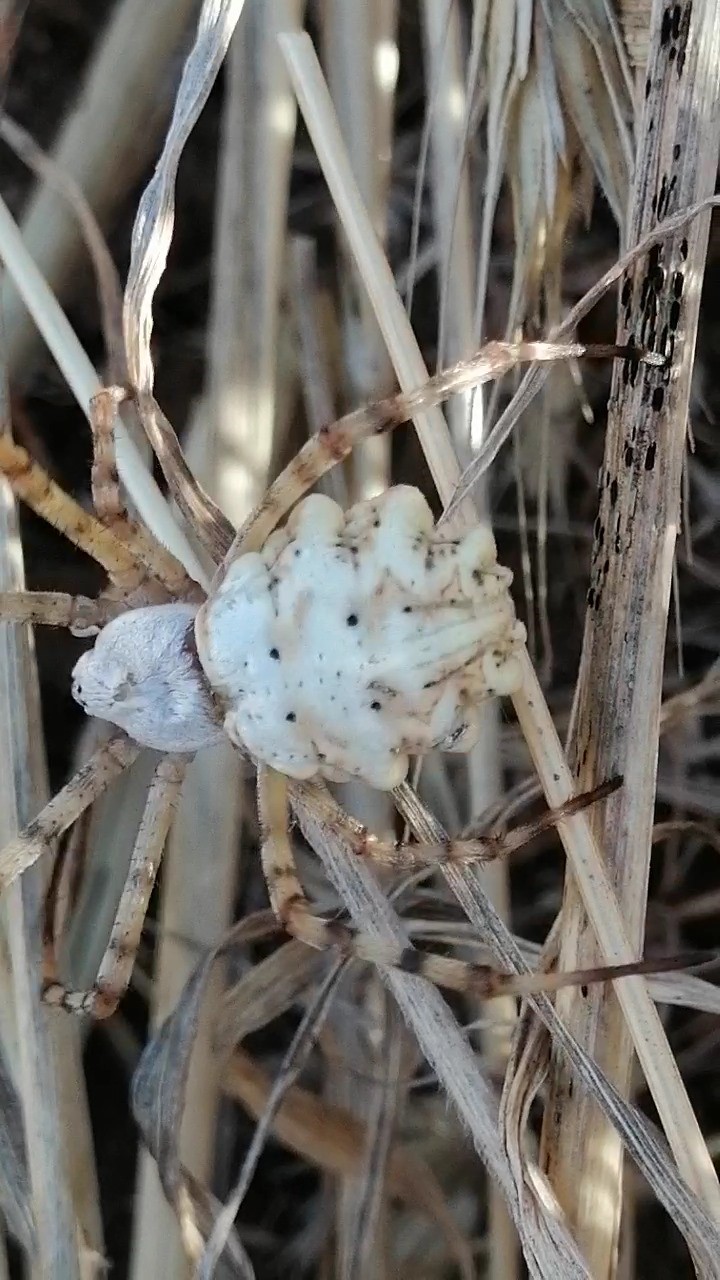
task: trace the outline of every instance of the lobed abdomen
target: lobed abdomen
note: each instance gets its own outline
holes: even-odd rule
[[[428,503],[416,489],[399,486],[346,512],[328,499],[313,495],[297,506],[285,528],[272,535],[262,553],[240,556],[198,615],[196,633],[201,665],[226,708],[225,729],[230,737],[260,759],[292,777],[359,778],[380,789],[390,789],[405,778],[409,755],[421,755],[435,747],[467,751],[476,739],[476,705],[490,695],[513,693],[521,681],[517,654],[526,637],[517,619],[509,591],[511,573],[497,564],[493,536],[484,527],[456,540],[435,529]]]

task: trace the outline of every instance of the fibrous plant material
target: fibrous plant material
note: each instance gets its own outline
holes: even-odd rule
[[[709,223],[707,214],[666,238],[630,269],[622,283],[618,335],[660,352],[668,361],[663,372],[613,378],[604,460],[600,474],[599,505],[572,747],[581,786],[617,768],[625,776],[625,788],[592,823],[603,846],[631,940],[639,946],[644,930],[655,794],[660,709],[672,567],[678,527],[690,388]],[[678,210],[714,191],[720,136],[718,100],[720,45],[720,5],[710,0],[702,4],[653,5],[632,199],[624,238],[632,245]],[[553,1181],[598,1277],[612,1274],[620,1221],[621,1152],[619,1143],[598,1116],[589,1099],[571,1094],[565,1068],[556,1062],[545,1134],[545,1157]],[[632,1051],[613,996],[563,997],[558,1004],[573,1030],[624,1094],[629,1088]],[[575,886],[568,882],[563,908],[561,966],[596,953]],[[684,1174],[718,1212],[720,1192],[709,1159]],[[598,1214],[597,1187],[602,1183],[605,1214]],[[583,1177],[577,1178],[581,1148]]]
[[[515,227],[514,277],[507,322],[510,333],[526,319],[536,323],[545,296],[557,293],[564,238],[573,210],[573,169],[577,166],[593,172],[619,222],[623,215],[632,160],[632,147],[629,127],[630,75],[616,20],[609,4],[578,5],[577,0],[519,3],[514,0],[485,0],[474,7],[470,63],[474,80],[471,86],[484,113],[487,171],[484,186],[483,215],[479,247],[475,326],[477,337],[483,333],[491,263],[491,240],[503,176],[509,178]]]
[[[42,877],[35,871],[23,882],[15,885],[5,901],[2,917],[4,963],[2,985],[8,1005],[3,1018],[4,1058],[11,1059],[18,1092],[15,1099],[3,1064],[4,1099],[8,1108],[4,1120],[4,1176],[8,1184],[3,1206],[9,1228],[44,1275],[79,1280],[80,1266],[74,1214],[79,1212],[95,1246],[99,1244],[97,1217],[92,1222],[88,1203],[74,1205],[61,1127],[73,1115],[71,1106],[62,1117],[58,1077],[76,1063],[73,1031],[64,1043],[65,1055],[56,1062],[52,1044],[62,1053],[64,1039],[55,1035],[41,1006],[38,973],[41,957],[36,923],[42,894]],[[5,844],[37,808],[47,790],[34,653],[29,636],[10,625],[0,626],[0,747],[3,763],[0,773],[0,838]],[[0,475],[0,584],[9,595],[24,588],[17,511],[8,481]],[[0,445],[7,440],[7,401],[3,368],[0,372]],[[75,1115],[79,1145],[85,1156],[83,1098],[78,1094],[79,1109]]]

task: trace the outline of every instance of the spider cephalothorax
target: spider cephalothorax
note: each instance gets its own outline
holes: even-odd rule
[[[521,677],[515,653],[526,638],[508,591],[511,573],[497,564],[493,535],[482,527],[457,540],[435,529],[430,507],[416,488],[398,487],[345,513],[328,498],[312,496],[298,506],[283,529],[271,536],[262,552],[241,555],[199,613],[195,628],[200,668],[189,633],[196,612],[193,605],[173,604],[134,610],[110,623],[75,667],[73,693],[87,711],[117,724],[143,745],[170,751],[194,751],[218,738],[219,729],[208,683],[225,707],[224,727],[231,739],[258,759],[297,779],[322,775],[338,781],[357,776],[377,788],[390,789],[406,777],[409,754],[423,755],[434,747],[466,752],[477,738],[477,703],[487,696],[514,692]]]
[[[222,735],[210,693],[195,655],[192,629],[198,606],[190,604],[172,603],[134,609],[113,620],[101,631],[93,647],[78,660],[73,673],[73,695],[89,714],[116,724],[141,745],[165,752],[194,752],[218,740]]]

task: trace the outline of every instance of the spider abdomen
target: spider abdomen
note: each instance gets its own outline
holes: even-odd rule
[[[429,507],[418,490],[400,485],[345,512],[333,502],[316,494],[298,505],[284,528],[271,536],[261,554],[244,554],[230,567],[222,583],[199,612],[195,628],[198,653],[208,680],[226,708],[225,727],[229,737],[261,760],[292,777],[360,778],[379,789],[391,789],[406,776],[409,755],[424,754],[435,746],[466,751],[476,739],[476,705],[487,696],[514,692],[521,678],[517,652],[526,637],[509,596],[510,572],[497,564],[493,536],[484,527],[456,540],[435,529]]]

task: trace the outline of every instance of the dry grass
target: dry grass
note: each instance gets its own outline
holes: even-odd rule
[[[187,38],[188,61],[171,74],[183,22],[119,0],[51,159],[35,152],[10,122],[0,132],[39,173],[23,238],[0,201],[0,257],[80,408],[67,416],[75,438],[100,378],[57,299],[73,303],[66,267],[90,248],[99,281],[78,291],[115,369],[119,328],[142,422],[127,421],[118,438],[119,473],[138,513],[201,583],[210,577],[205,547],[243,521],[278,467],[321,422],[388,390],[421,387],[431,367],[466,358],[486,336],[613,337],[612,285],[622,294],[618,336],[667,355],[667,371],[616,364],[604,436],[604,374],[540,365],[519,382],[421,407],[413,422],[328,480],[351,501],[399,480],[421,482],[458,527],[493,519],[532,640],[512,718],[489,708],[482,742],[466,762],[433,759],[387,803],[354,787],[341,800],[382,833],[401,823],[419,840],[516,820],[543,793],[551,806],[622,771],[619,797],[559,823],[559,841],[542,840],[491,872],[452,865],[402,884],[374,875],[337,833],[311,787],[291,787],[304,875],[321,910],[341,910],[381,944],[419,938],[523,974],[530,963],[570,969],[593,963],[711,943],[716,913],[718,634],[710,593],[717,590],[718,454],[712,431],[714,299],[700,300],[718,155],[719,0],[680,5],[478,0],[473,4],[318,3],[206,0]],[[708,980],[671,976],[490,1004],[445,1000],[417,976],[340,962],[276,938],[259,886],[256,822],[247,769],[228,751],[200,756],[190,771],[154,915],[155,946],[141,953],[133,997],[92,1042],[88,1065],[106,1232],[117,1204],[131,1204],[129,1178],[102,1172],[110,1095],[93,1044],[132,1078],[132,1114],[144,1141],[135,1201],[123,1218],[133,1257],[103,1237],[76,1027],[41,1012],[36,992],[41,943],[34,923],[44,878],[37,867],[7,897],[0,1084],[0,1201],[10,1237],[45,1278],[97,1275],[101,1257],[135,1278],[318,1274],[353,1280],[521,1275],[591,1277],[644,1274],[720,1276],[720,1192],[712,1161],[720,1115],[710,1089],[718,1000]],[[65,963],[79,983],[92,974],[129,856],[147,771],[143,760],[72,838]],[[32,650],[25,632],[1,626],[0,727],[8,767],[0,778],[0,828],[8,835],[41,801],[45,774]],[[16,299],[6,312],[9,369],[17,384],[14,434],[44,462],[63,467],[35,396],[20,393],[36,348]],[[154,391],[171,419],[182,413],[189,464],[219,507],[181,515],[150,476],[144,427],[180,500],[184,493],[173,438],[147,407]],[[92,210],[108,227],[141,170],[145,186],[129,237],[127,208],[112,243],[129,262],[123,316]],[[191,225],[203,183],[210,309],[195,299],[189,345],[177,317],[201,253]],[[121,124],[134,144],[149,94],[156,118],[170,120],[162,144],[147,130],[131,162],[108,171],[106,149]],[[0,588],[22,585],[15,510],[2,490]],[[216,183],[211,182],[206,126],[219,115],[217,75],[226,60]],[[564,847],[568,870],[563,893],[552,844]],[[46,715],[47,744],[55,752],[63,730]],[[396,281],[413,284],[409,315]],[[643,1178],[622,1176],[624,1152]]]

